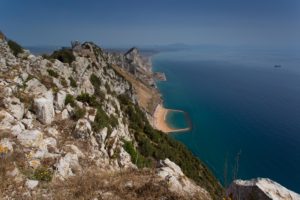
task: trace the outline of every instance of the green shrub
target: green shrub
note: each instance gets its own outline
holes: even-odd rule
[[[23,53],[23,49],[19,44],[12,40],[9,40],[8,43],[9,48],[10,48],[15,56],[17,56],[19,53]]]
[[[76,120],[80,119],[84,117],[86,113],[86,109],[84,108],[80,108],[79,106],[75,106],[74,111],[74,113],[72,117],[75,121]]]
[[[105,98],[105,94],[101,91],[100,87],[102,84],[102,83],[101,79],[94,74],[93,73],[90,77],[90,81],[94,87],[95,91],[95,95],[101,99],[104,99]]]
[[[68,87],[68,84],[65,78],[61,77],[60,80],[61,83],[63,87]]]
[[[107,81],[105,84],[105,86],[107,93],[110,93],[108,94],[112,93],[109,85]]]
[[[98,104],[98,103],[95,96],[92,96],[87,93],[81,93],[76,99],[79,101],[86,103],[87,103],[91,106],[97,106]]]
[[[110,118],[110,124],[112,127],[116,127],[118,124],[118,119],[113,115],[111,115]]]
[[[65,100],[65,105],[69,104],[73,107],[77,106],[76,105],[76,103],[73,96],[69,94],[67,94]]]
[[[90,77],[90,80],[94,87],[95,86],[100,86],[102,83],[101,79],[94,74],[93,73]]]
[[[53,174],[53,173],[50,169],[46,168],[39,168],[35,170],[32,178],[36,180],[48,182],[52,180]]]
[[[77,86],[77,84],[75,80],[71,77],[69,77],[71,87],[76,88]]]
[[[56,59],[64,63],[68,63],[71,64],[74,60],[75,62],[75,56],[73,54],[72,50],[68,48],[63,48],[59,50],[53,52],[53,54],[48,57],[51,59]]]
[[[110,127],[110,121],[109,117],[106,113],[101,107],[102,106],[98,106],[97,108],[97,112],[95,118],[95,119],[92,125],[94,131],[96,132],[104,128],[105,127]]]
[[[134,147],[133,143],[129,141],[124,141],[124,143],[123,147],[126,152],[131,156],[131,159],[132,163],[136,164],[139,168],[145,167],[149,167],[151,164],[151,160],[147,159],[137,151],[136,150]]]
[[[48,69],[47,71],[50,76],[57,78],[59,77],[59,74],[53,70],[52,69]]]

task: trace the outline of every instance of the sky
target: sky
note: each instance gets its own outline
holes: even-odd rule
[[[69,45],[71,40],[92,41],[104,46],[120,47],[124,46],[163,45],[177,43],[181,43],[193,45],[209,44],[220,45],[294,46],[300,46],[300,0],[147,0],[29,0],[0,0],[0,28],[8,37],[13,39],[25,46],[48,45]]]

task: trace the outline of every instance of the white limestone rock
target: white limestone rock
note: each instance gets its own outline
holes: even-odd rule
[[[6,108],[17,120],[21,120],[23,118],[24,112],[24,104],[20,102],[20,100],[18,98],[14,97],[9,97],[4,99],[4,104]]]
[[[39,182],[40,181],[27,179],[26,183],[25,184],[27,188],[32,190],[33,189],[38,186]]]
[[[55,114],[53,104],[53,96],[51,91],[48,91],[43,97],[35,98],[34,101],[34,107],[36,112],[37,118],[41,123],[46,124],[51,124],[54,119]]]
[[[58,110],[62,110],[63,109],[65,105],[65,101],[66,95],[67,95],[65,91],[60,90],[56,95],[55,101],[55,105]]]
[[[63,119],[69,119],[70,117],[69,113],[67,109],[64,109],[61,113],[61,119],[65,120]]]
[[[59,133],[55,128],[51,127],[50,127],[46,129],[47,133],[54,137],[55,138],[57,138],[59,134]]]
[[[89,137],[92,131],[91,125],[88,120],[84,119],[79,119],[76,124],[75,129],[73,133],[74,137],[77,138],[85,139]]]
[[[20,121],[25,125],[25,127],[28,129],[32,129],[33,128],[32,119],[29,119],[25,118]]]
[[[168,159],[164,159],[166,160],[160,161],[160,166],[157,170],[157,175],[163,180],[167,181],[170,190],[181,195],[188,196],[196,196],[200,194],[203,195],[204,199],[211,199],[211,198],[207,191],[197,185],[191,180],[184,175],[180,167],[178,166],[173,162]]]
[[[47,93],[47,89],[38,79],[34,78],[25,83],[27,87],[25,88],[25,92],[34,96],[40,95],[45,93],[46,91]]]
[[[104,127],[100,132],[95,134],[97,140],[101,147],[104,147],[105,145],[105,141],[107,137],[108,133],[108,131],[107,127]]]
[[[230,186],[227,190],[226,193],[229,198],[230,196],[232,200],[246,200],[250,199],[261,200],[300,200],[300,195],[294,192],[289,190],[276,182],[266,178],[256,178],[258,179],[244,180],[235,180]]]
[[[79,166],[78,158],[77,154],[67,153],[65,156],[60,159],[57,165],[57,171],[56,176],[57,176],[63,179],[74,175],[73,171],[80,169],[80,164]]]
[[[95,94],[94,93],[94,88],[92,84],[89,79],[89,77],[85,78],[87,79],[84,79],[83,83],[82,81],[81,90],[82,92],[89,93],[91,95]]]
[[[24,72],[19,76],[21,77],[23,81],[26,81],[29,76],[28,73]]]
[[[26,130],[17,136],[17,138],[23,146],[30,147],[39,147],[41,143],[43,140],[43,133],[38,130]]]
[[[0,110],[0,129],[10,129],[12,125],[11,124],[15,122],[15,120],[13,116],[9,113],[4,110]]]

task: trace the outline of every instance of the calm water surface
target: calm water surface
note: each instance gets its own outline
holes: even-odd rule
[[[231,181],[236,158],[239,153],[239,165],[237,178],[247,179],[257,177],[268,177],[299,193],[300,188],[300,58],[298,50],[273,50],[225,48],[221,49],[213,48],[198,48],[198,49],[161,53],[154,56],[153,61],[154,70],[166,72],[168,81],[157,83],[164,97],[164,103],[167,108],[179,109],[188,112],[193,128],[190,132],[173,134],[172,136],[186,144],[193,153],[206,163],[223,184]],[[168,121],[175,127],[180,127],[186,125],[182,116],[169,116]],[[224,180],[224,167],[228,163],[228,172],[227,181]],[[274,65],[281,65],[281,68],[274,68]]]

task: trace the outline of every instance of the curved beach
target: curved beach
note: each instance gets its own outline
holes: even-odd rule
[[[154,115],[154,124],[155,128],[165,133],[178,132],[182,132],[190,130],[190,127],[186,128],[176,129],[169,126],[166,120],[166,115],[167,117],[168,112],[175,111],[179,112],[183,112],[184,111],[168,109],[164,108],[161,104],[158,104],[155,110]]]

